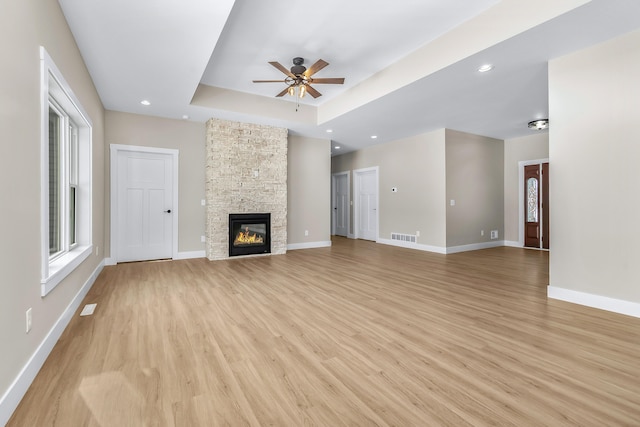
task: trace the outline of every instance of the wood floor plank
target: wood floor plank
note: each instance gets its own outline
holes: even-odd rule
[[[335,237],[331,247],[293,251],[284,255],[213,262],[203,259],[122,264],[105,268],[84,301],[98,304],[94,316],[73,318],[8,424],[12,426],[311,426],[640,426],[640,319],[547,299],[548,253],[505,247],[448,255],[436,254]]]

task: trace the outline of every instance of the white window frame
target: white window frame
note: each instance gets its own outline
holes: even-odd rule
[[[40,47],[41,79],[41,295],[45,296],[82,263],[93,251],[92,239],[92,123],[88,115],[44,47]],[[62,112],[64,141],[61,156],[61,167],[63,178],[61,185],[62,192],[61,203],[63,211],[61,218],[62,251],[50,256],[49,233],[49,108],[51,104],[57,111]],[[69,240],[69,208],[70,186],[76,187],[75,243]],[[77,169],[73,173],[68,151],[74,147],[77,151]]]

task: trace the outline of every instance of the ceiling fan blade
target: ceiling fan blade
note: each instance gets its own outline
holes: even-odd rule
[[[285,81],[283,80],[253,80],[253,83],[282,83]]]
[[[309,85],[308,84],[304,86],[306,86],[306,90],[313,98],[317,98],[320,96],[322,96],[322,94],[315,89]]]
[[[345,79],[343,78],[313,78],[315,79],[311,79],[311,83],[316,84],[343,84]]]
[[[311,67],[307,69],[304,74],[306,77],[310,77],[314,74],[322,69],[328,65],[330,64],[325,61],[321,59],[320,59],[314,63]]]
[[[288,93],[289,88],[288,87],[281,92],[276,95],[276,97],[281,97]]]
[[[276,61],[272,61],[268,63],[270,64],[282,72],[286,75],[294,79],[297,77],[293,74],[286,68],[278,62]]]

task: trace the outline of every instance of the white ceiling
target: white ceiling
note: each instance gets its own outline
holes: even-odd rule
[[[500,139],[529,135],[526,123],[532,119],[548,117],[547,64],[549,60],[640,28],[640,0],[540,0],[534,3],[542,10],[570,10],[563,14],[546,16],[522,0],[325,0],[313,4],[280,0],[59,0],[103,103],[106,109],[172,118],[204,121],[211,117],[288,127],[291,133],[327,139],[342,147],[336,154],[445,127]],[[294,56],[304,57],[306,67],[321,58],[331,63],[314,77],[345,77],[345,85],[315,85],[323,95],[316,99],[305,97],[299,112],[290,97],[273,98],[286,86],[282,83],[253,84],[253,79],[281,79],[285,76],[267,63],[276,60],[289,69]],[[475,70],[485,62],[496,65],[493,71],[481,74]],[[152,103],[146,107],[139,103],[145,98]]]

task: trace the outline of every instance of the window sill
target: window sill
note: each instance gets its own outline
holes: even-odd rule
[[[87,245],[74,248],[73,250],[58,258],[49,264],[49,275],[41,281],[41,296],[44,297],[50,292],[63,280],[80,265],[83,261],[87,259],[92,252],[92,245]]]

